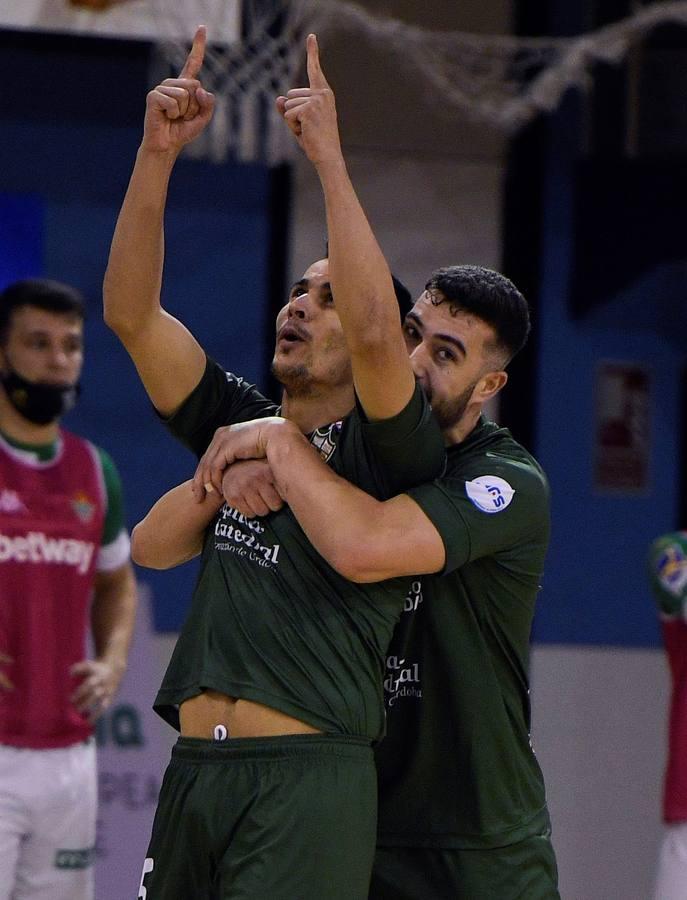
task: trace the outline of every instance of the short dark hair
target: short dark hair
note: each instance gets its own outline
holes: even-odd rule
[[[414,303],[409,289],[392,273],[392,280],[396,297],[402,320],[405,319],[406,314],[411,310]]]
[[[425,287],[435,305],[445,301],[450,304],[452,312],[463,311],[470,312],[491,326],[496,333],[497,347],[506,354],[505,366],[525,345],[530,329],[529,307],[524,297],[511,281],[499,272],[477,265],[458,265],[438,269],[433,272]]]
[[[42,278],[31,278],[15,282],[6,287],[0,294],[0,340],[5,341],[14,311],[27,305],[55,313],[74,316],[84,320],[86,311],[83,297],[75,288],[58,281]]]

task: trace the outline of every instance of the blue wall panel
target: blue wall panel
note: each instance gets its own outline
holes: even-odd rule
[[[193,474],[194,457],[169,437],[152,410],[128,356],[102,321],[101,287],[111,238],[139,138],[138,130],[95,125],[4,122],[3,140],[6,152],[0,172],[0,192],[14,192],[0,204],[0,223],[14,267],[0,270],[6,281],[41,273],[76,285],[87,297],[86,353],[81,400],[64,424],[105,447],[115,459],[124,481],[129,525],[139,520],[162,492]],[[266,382],[267,276],[269,233],[269,172],[261,166],[220,166],[181,160],[173,176],[166,225],[168,254],[163,291],[165,306],[188,325],[211,356],[259,385]],[[139,572],[139,577],[152,586],[156,628],[176,631],[183,620],[195,576],[194,563],[168,573]]]
[[[41,271],[43,254],[44,205],[41,197],[21,194],[1,194],[0,199],[0,289],[13,281],[24,278]]]
[[[609,315],[571,320],[568,310],[568,289],[571,279],[573,154],[576,146],[575,136],[560,128],[551,152],[547,186],[544,259],[538,327],[540,331],[537,455],[548,474],[552,491],[552,540],[535,626],[534,639],[542,642],[632,646],[652,646],[661,643],[656,613],[648,587],[645,559],[651,539],[675,526],[679,459],[676,451],[679,428],[679,371],[684,362],[684,348],[656,328],[636,328],[623,317],[624,297],[615,298],[616,319]],[[644,495],[606,495],[593,489],[594,427],[594,381],[597,365],[604,359],[645,365],[652,373],[650,486]],[[645,304],[654,304],[662,280],[647,278],[643,284]],[[687,295],[673,298],[676,305],[687,302]]]

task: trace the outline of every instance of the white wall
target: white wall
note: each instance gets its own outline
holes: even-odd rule
[[[349,172],[376,235],[394,272],[406,283],[414,297],[420,293],[431,271],[441,265],[476,262],[487,265],[498,265],[500,254],[500,185],[502,168],[499,162],[467,162],[446,158],[422,160],[406,155],[355,152],[348,155]],[[295,169],[291,278],[299,278],[306,266],[324,252],[326,227],[319,183],[307,161],[299,159]]]
[[[533,742],[545,777],[559,867],[562,900],[649,900],[660,832],[660,806],[665,748],[669,682],[666,662],[661,650],[574,647],[543,645],[534,647],[532,666]]]

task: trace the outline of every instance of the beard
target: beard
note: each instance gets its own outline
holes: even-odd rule
[[[271,373],[290,397],[322,397],[347,385],[353,386],[352,366],[347,349],[339,339],[327,341],[319,355],[310,353],[296,361],[291,362],[285,354],[275,354],[271,366]]]
[[[449,400],[440,400],[432,397],[431,391],[426,391],[434,415],[442,431],[452,428],[459,423],[463,416],[470,400],[475,386],[476,382],[467,388],[456,398]]]
[[[292,397],[301,396],[306,396],[311,392],[312,382],[308,366],[301,363],[295,364],[290,364],[283,361],[277,362],[273,361],[271,368],[271,372],[276,381],[280,383],[286,392]]]

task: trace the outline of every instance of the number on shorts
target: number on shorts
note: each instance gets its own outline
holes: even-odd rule
[[[144,862],[141,880],[139,888],[138,900],[146,900],[147,894],[147,890],[143,883],[146,875],[153,871],[154,866],[154,862],[153,858],[146,858]]]

